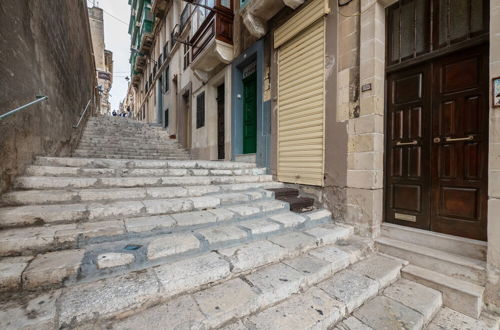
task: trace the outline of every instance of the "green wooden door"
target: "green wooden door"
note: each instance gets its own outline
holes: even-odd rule
[[[255,73],[243,80],[244,87],[243,90],[243,97],[244,95],[243,104],[243,154],[249,154],[256,153],[257,131],[257,84],[256,73]]]

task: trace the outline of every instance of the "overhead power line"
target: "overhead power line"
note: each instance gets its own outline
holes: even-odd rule
[[[101,8],[102,9],[104,13],[113,18],[119,22],[128,26],[129,24],[130,23],[126,22],[110,13],[105,10]],[[86,1],[93,6],[94,5],[92,1],[88,0]]]

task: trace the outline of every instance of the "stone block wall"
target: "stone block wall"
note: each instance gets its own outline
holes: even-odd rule
[[[78,130],[71,127],[76,124],[83,109],[92,95],[95,84],[95,72],[86,2],[85,0],[1,0],[0,8],[0,114],[34,100],[36,95],[47,95],[50,99],[0,121],[0,192],[7,190],[15,176],[22,174],[26,165],[30,164],[37,155],[53,156],[57,155],[68,156],[76,146],[84,121]]]
[[[500,108],[490,108],[489,136],[489,174],[488,179],[489,191],[488,214],[488,282],[485,302],[490,309],[500,313]],[[490,84],[492,79],[500,76],[500,0],[490,0]],[[492,104],[491,98],[489,103]]]

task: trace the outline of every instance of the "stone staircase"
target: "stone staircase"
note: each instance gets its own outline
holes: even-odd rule
[[[176,140],[171,139],[168,133],[159,126],[141,123],[127,118],[121,117],[99,116],[101,117],[91,117],[88,121],[79,144],[73,155],[76,157],[95,157],[102,158],[135,159],[185,160],[190,159],[189,153],[180,146]]]
[[[329,212],[321,209],[299,214],[290,212],[288,203],[274,199],[274,192],[269,190],[284,187],[252,163],[188,160],[160,159],[123,158],[108,152],[83,158],[39,157],[15,183],[15,189],[1,196],[0,222],[0,329],[7,329],[291,329],[498,329],[498,323],[487,315],[471,317],[447,307],[448,295],[404,276],[408,261],[374,252],[374,241],[356,236],[352,227],[333,221]],[[112,118],[107,124],[108,135],[118,135],[125,122],[118,122],[114,132],[109,123],[119,118]],[[145,142],[136,149],[153,150],[156,145]],[[130,123],[139,131],[149,129],[144,124]],[[91,119],[90,126],[98,127],[97,119]]]

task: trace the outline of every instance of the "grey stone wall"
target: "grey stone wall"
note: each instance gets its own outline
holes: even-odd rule
[[[92,90],[95,85],[95,67],[92,55],[86,0],[1,0],[0,5],[0,114],[34,100],[37,94],[47,95],[49,100],[0,121],[0,193],[9,188],[14,177],[22,173],[26,165],[30,164],[37,155],[56,156],[69,156],[76,145],[84,122],[78,130],[72,128],[92,94]]]

